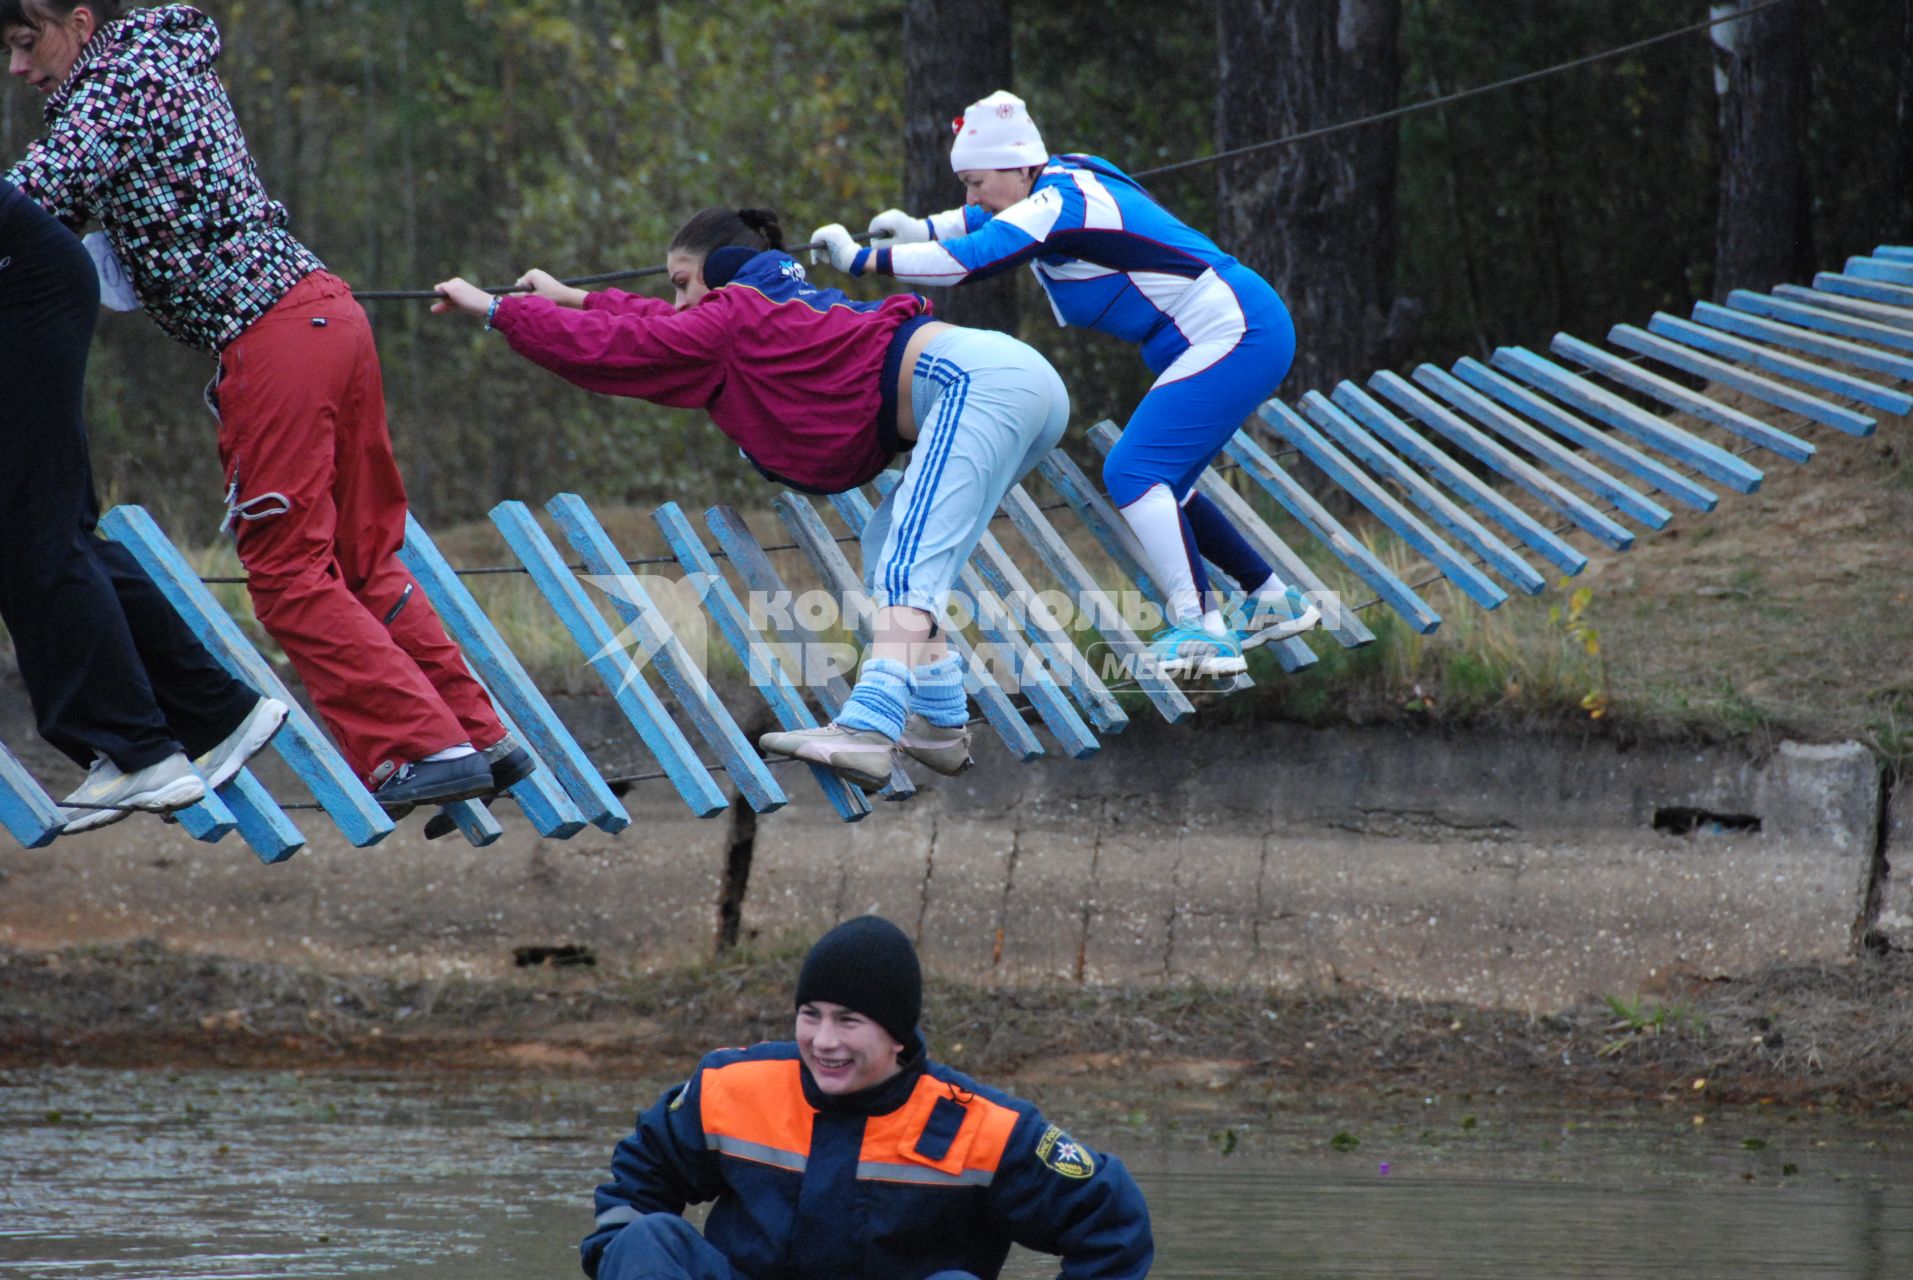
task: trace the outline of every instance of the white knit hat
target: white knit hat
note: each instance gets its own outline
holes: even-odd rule
[[[952,171],[1013,169],[1045,164],[1049,155],[1022,99],[1000,89],[968,107],[953,123],[955,138],[951,153]]]

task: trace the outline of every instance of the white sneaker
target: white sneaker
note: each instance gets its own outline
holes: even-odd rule
[[[96,829],[125,818],[132,810],[166,813],[198,802],[206,795],[206,785],[183,753],[177,752],[159,762],[128,775],[103,756],[97,758],[89,770],[87,781],[64,800],[62,834],[73,834]]]
[[[1237,619],[1235,635],[1242,651],[1247,652],[1268,643],[1287,639],[1312,629],[1322,620],[1322,609],[1293,587],[1287,587],[1281,597],[1251,597],[1247,614]]]
[[[254,754],[263,749],[284,723],[289,710],[285,704],[269,696],[262,696],[244,720],[224,740],[195,759],[194,763],[209,790],[215,790],[233,779]]]

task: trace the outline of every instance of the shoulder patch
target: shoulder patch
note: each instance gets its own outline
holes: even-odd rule
[[[1093,1175],[1095,1169],[1094,1158],[1088,1150],[1055,1125],[1049,1125],[1036,1145],[1036,1157],[1045,1166],[1062,1176],[1074,1179],[1086,1179]]]

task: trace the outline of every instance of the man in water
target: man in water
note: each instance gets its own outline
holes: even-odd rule
[[[843,1280],[995,1280],[1012,1243],[1061,1257],[1064,1280],[1142,1280],[1152,1264],[1153,1242],[1143,1195],[1120,1161],[1079,1144],[1028,1104],[929,1059],[920,1030],[922,976],[913,945],[895,924],[865,915],[832,928],[808,951],[795,988],[795,1039],[709,1053],[687,1081],[668,1090],[615,1149],[609,1182],[596,1189],[596,1228],[580,1245],[584,1270],[596,1280]],[[681,1216],[687,1204],[715,1201],[702,1234]]]

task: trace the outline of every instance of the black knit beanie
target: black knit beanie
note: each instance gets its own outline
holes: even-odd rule
[[[870,1018],[907,1049],[914,1044],[922,1005],[922,976],[917,956],[911,941],[894,923],[868,914],[842,923],[825,933],[809,950],[800,972],[795,993],[796,1007],[819,1000],[837,1004]]]

